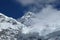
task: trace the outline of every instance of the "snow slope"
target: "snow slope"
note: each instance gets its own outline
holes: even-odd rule
[[[0,40],[16,40],[18,39],[14,36],[18,34],[18,31],[21,31],[23,27],[24,27],[26,26],[22,24],[14,19],[10,17],[5,16],[4,14],[0,13]]]

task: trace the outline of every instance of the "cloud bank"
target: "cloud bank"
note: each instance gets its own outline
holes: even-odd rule
[[[56,9],[55,9],[51,6],[50,5],[48,6],[47,7],[42,9],[39,13],[35,14],[35,18],[31,18],[34,23],[32,26],[32,28],[29,27],[24,29],[23,32],[27,33],[32,32],[39,32],[41,36],[42,35],[45,35],[55,31],[60,30],[60,11]]]
[[[33,31],[41,33],[39,34],[41,35],[45,35],[50,33],[54,31],[60,30],[60,11],[54,8],[55,6],[59,4],[60,1],[58,0],[19,0],[20,3],[25,6],[28,5],[29,5],[31,6],[27,6],[29,7],[29,12],[33,12],[35,14],[36,18],[32,18],[32,20],[34,23],[32,26],[32,28],[24,28],[23,32],[27,33],[31,32],[35,32]],[[31,4],[32,5],[30,5],[30,4]]]

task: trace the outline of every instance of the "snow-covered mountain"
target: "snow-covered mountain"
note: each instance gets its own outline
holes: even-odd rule
[[[57,19],[60,19],[58,18],[59,16],[58,14],[60,13],[57,14],[55,13],[54,16],[56,16],[56,18],[53,17],[54,18],[54,20],[53,19],[51,20],[52,22],[51,24],[49,24],[50,22],[49,21],[50,21],[50,19],[46,21],[46,19],[43,18],[47,16],[44,15],[44,17],[43,17],[41,15],[40,16],[39,15],[31,12],[26,13],[21,19],[18,19],[18,21],[15,20],[16,20],[10,17],[8,17],[1,13],[0,13],[0,40],[41,40],[42,39],[42,40],[50,40],[50,39],[52,40],[51,38],[53,38],[53,40],[56,38],[55,36],[60,35],[60,25],[58,24],[58,21],[55,20],[57,18]],[[53,21],[56,21],[57,22],[57,24],[54,23]],[[53,15],[50,14],[52,17]],[[44,22],[47,22],[47,23],[44,23]],[[50,17],[49,15],[48,17]],[[18,21],[20,21],[19,23]],[[51,24],[53,24],[51,25]],[[56,31],[58,31],[56,32]],[[43,15],[43,14],[42,14]],[[38,16],[37,15],[38,15]],[[58,16],[57,15],[58,15]],[[41,17],[41,18],[40,18]],[[47,18],[48,19],[48,18]],[[53,20],[53,21],[52,21]],[[48,23],[49,22],[49,23]],[[48,23],[48,24],[47,23]],[[57,24],[58,24],[58,25]],[[58,33],[58,34],[57,34]],[[53,37],[54,37],[54,38]]]
[[[34,32],[34,33],[25,34],[27,31],[28,33],[27,29],[28,30],[27,28],[28,27],[23,24],[10,17],[5,16],[4,14],[0,13],[0,40],[36,40],[40,39],[39,36],[40,38],[39,34]],[[28,15],[28,17],[29,17],[29,16]]]
[[[18,21],[10,17],[5,16],[4,14],[0,13],[0,40],[25,40],[26,39],[26,40],[31,40],[31,39],[33,40],[36,39],[37,40],[39,39],[40,40],[40,36],[42,37],[43,36],[44,37],[43,40],[45,40],[45,39],[48,40],[49,38],[54,37],[55,38],[55,36],[60,35],[60,11],[51,8],[51,7],[48,7],[41,10],[41,12],[38,13],[28,12],[24,16],[18,19]],[[50,11],[48,12],[48,10]],[[36,34],[35,32],[37,32]],[[56,32],[58,32],[56,33]],[[31,38],[31,37],[33,37]],[[35,38],[35,37],[37,37]],[[18,22],[19,21],[19,22]],[[58,34],[57,33],[58,33]],[[37,35],[38,34],[38,35]],[[54,35],[53,35],[54,34]],[[52,39],[51,40],[52,40]]]
[[[32,20],[32,18],[35,18],[35,14],[31,13],[33,12],[27,12],[29,13],[25,13],[25,15],[21,18],[17,20],[28,27],[31,26],[33,25],[31,24],[34,24]]]
[[[0,40],[17,40],[17,38],[15,37],[18,33],[18,31],[21,31],[23,27],[24,27],[26,26],[22,24],[14,19],[10,17],[5,16],[4,14],[0,13]]]

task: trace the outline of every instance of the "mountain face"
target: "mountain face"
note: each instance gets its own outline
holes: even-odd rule
[[[28,27],[28,26],[32,26],[33,23],[32,18],[35,18],[35,15],[31,12],[26,13],[22,18],[21,18],[17,20],[20,21],[20,22]]]
[[[26,27],[24,25],[14,19],[10,17],[5,16],[4,14],[0,13],[0,40],[17,40],[16,35],[17,35],[20,30],[21,32],[22,27]]]

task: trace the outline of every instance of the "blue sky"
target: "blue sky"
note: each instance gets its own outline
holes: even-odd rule
[[[18,3],[13,1],[14,0],[0,0],[0,13],[2,13],[10,17],[12,17],[16,19],[22,16],[23,14],[24,16],[24,11],[28,10],[27,9],[27,8],[22,6],[22,5]]]
[[[30,1],[28,0],[28,3],[27,0],[25,1],[24,0],[21,1],[21,0],[20,0],[20,3],[14,1],[14,0],[0,0],[0,12],[10,17],[12,17],[16,19],[22,17],[24,14],[27,11],[29,10],[29,11],[33,11],[36,12],[38,10],[40,11],[41,7],[40,6],[37,6],[33,4],[35,2],[31,0]],[[55,2],[50,3],[54,6],[54,8],[59,9],[60,10],[60,1],[59,0]],[[29,5],[29,6],[22,6],[27,4],[33,4],[32,6]],[[31,7],[31,9],[28,8]],[[24,2],[26,2],[24,3]],[[44,1],[44,0],[43,0]],[[49,2],[48,3],[49,3]],[[21,3],[22,3],[22,4]],[[40,4],[39,4],[40,5]],[[36,9],[35,8],[36,8]],[[35,10],[35,11],[34,10]]]

